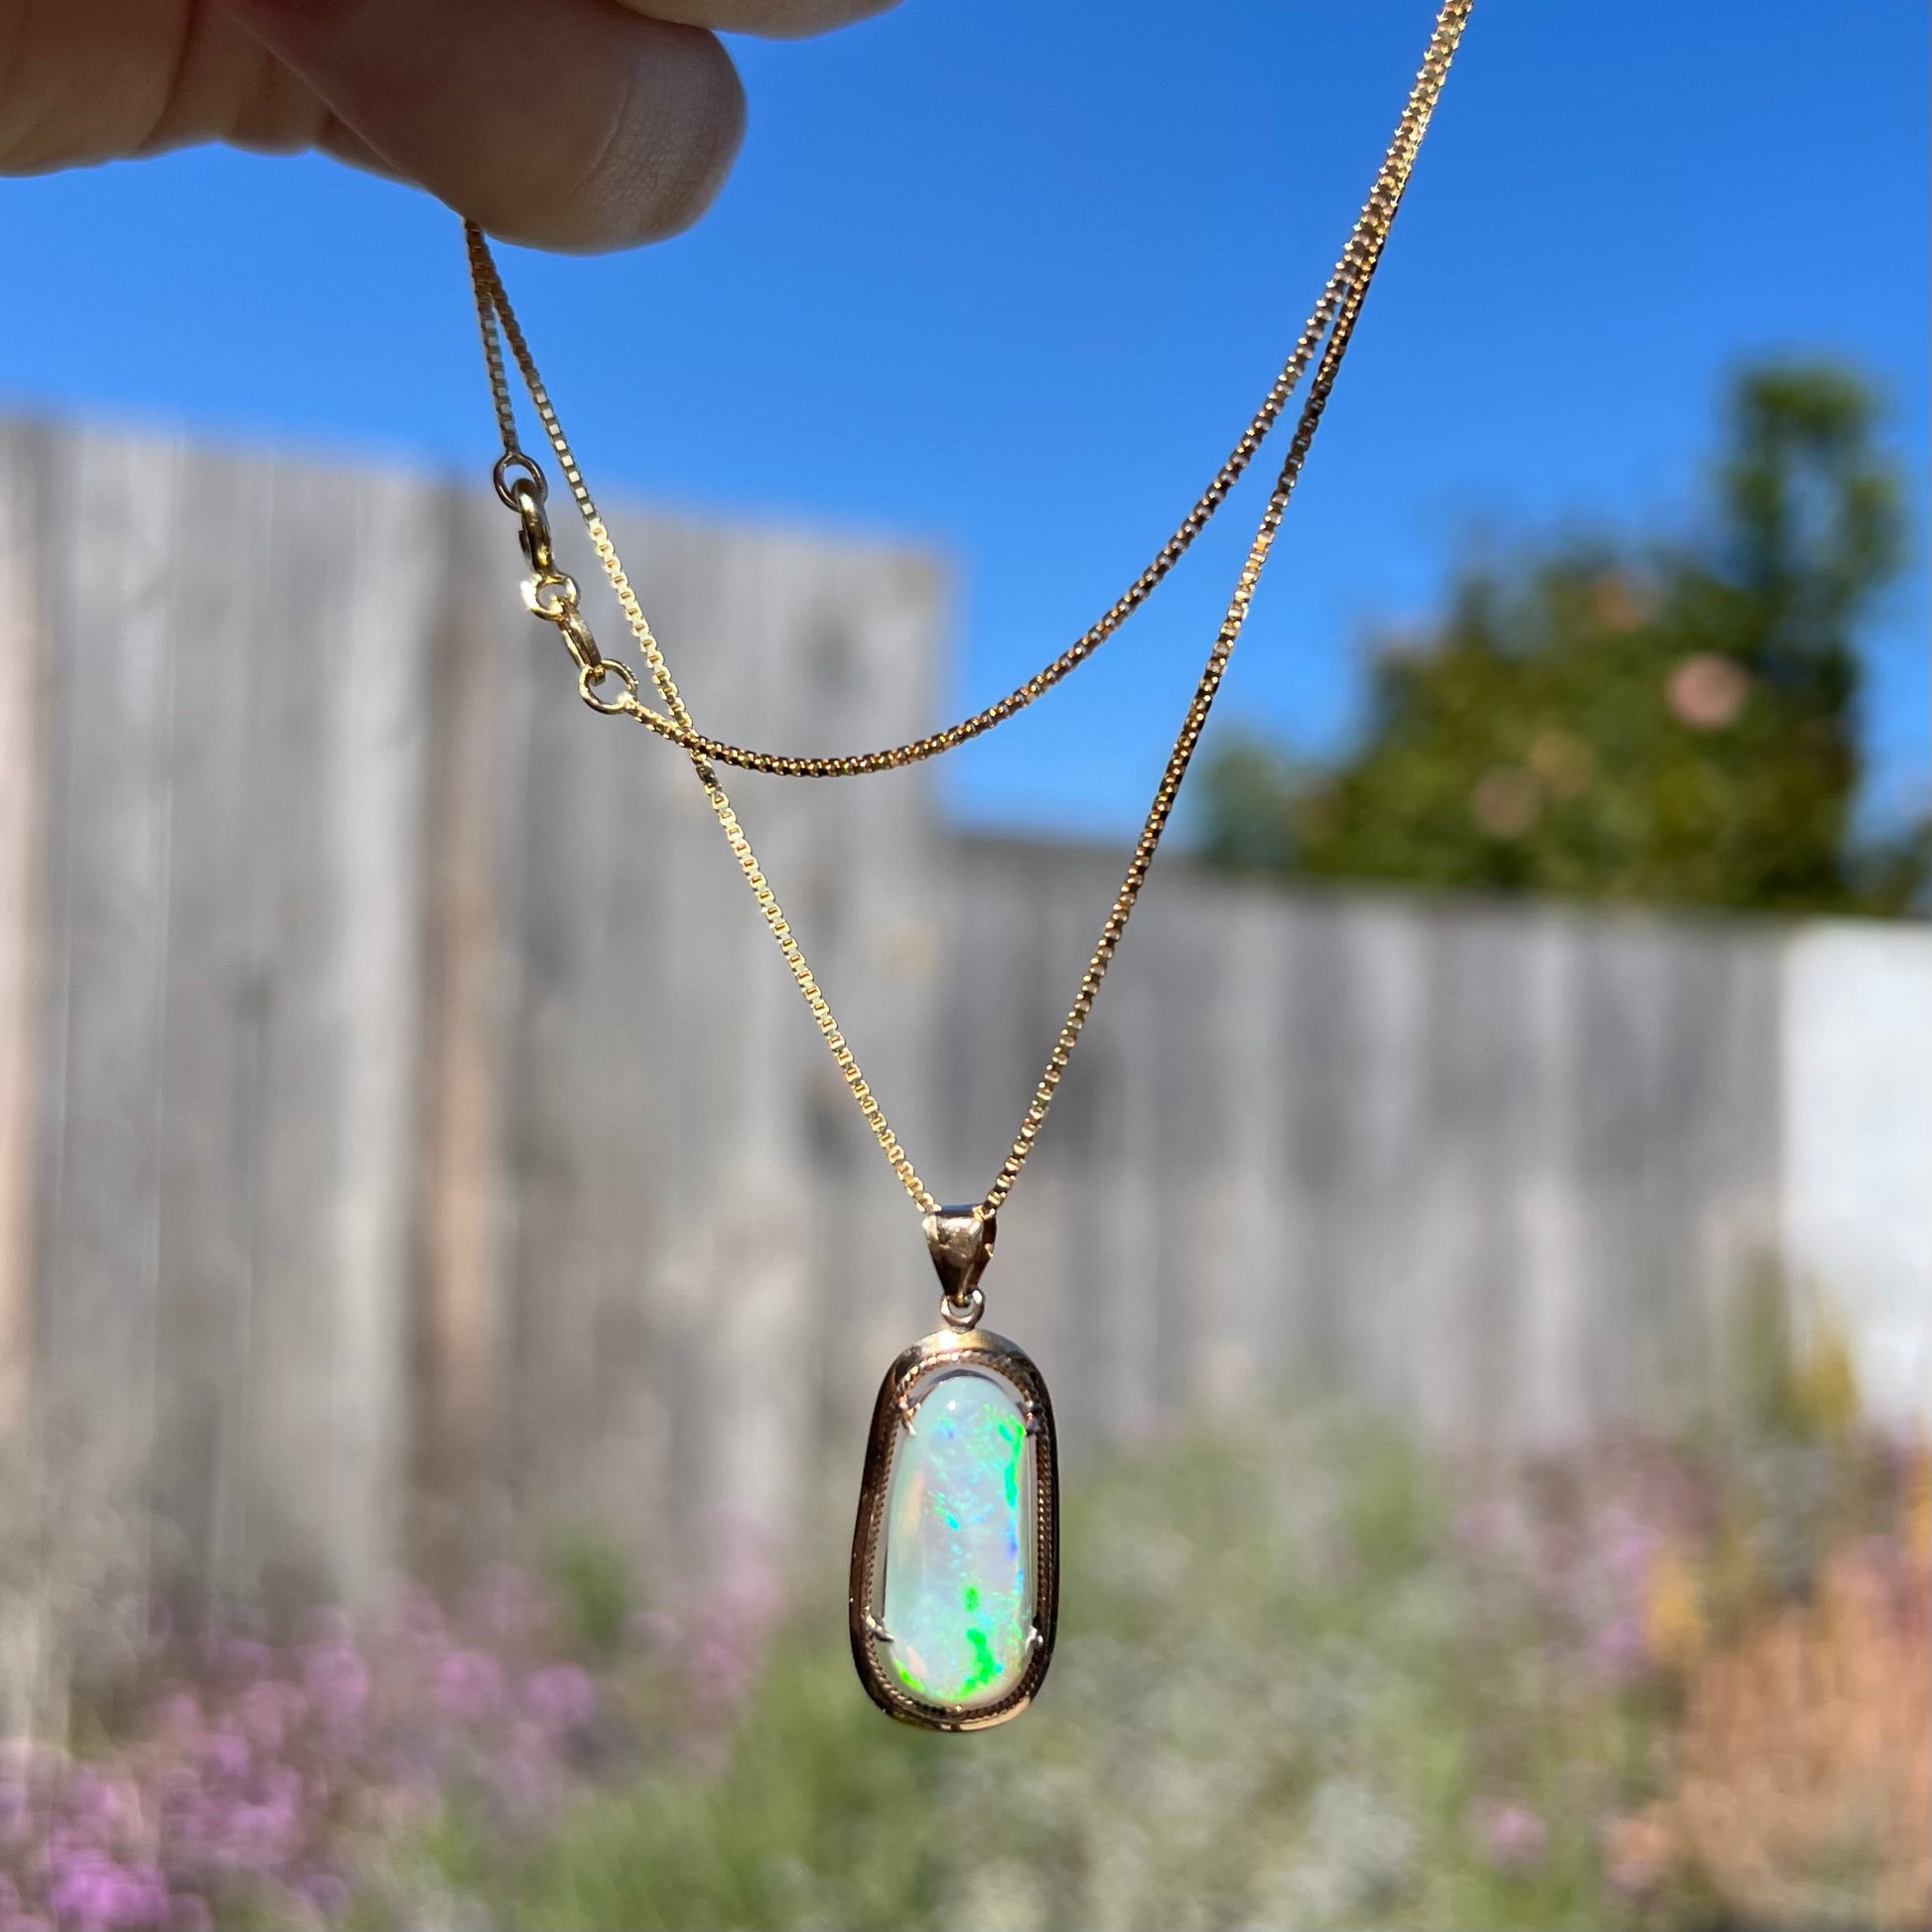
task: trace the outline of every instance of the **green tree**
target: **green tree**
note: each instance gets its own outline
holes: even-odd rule
[[[1386,649],[1376,667],[1371,723],[1359,753],[1334,770],[1309,771],[1256,741],[1229,743],[1210,760],[1203,788],[1202,843],[1208,857],[1233,868],[1506,892],[1787,910],[1901,910],[1923,887],[1924,835],[1880,851],[1856,843],[1850,815],[1860,767],[1852,714],[1858,687],[1857,628],[1902,561],[1902,482],[1875,439],[1875,402],[1861,380],[1828,364],[1779,364],[1745,372],[1728,398],[1726,447],[1715,474],[1712,511],[1697,537],[1640,549],[1607,541],[1565,541],[1506,569],[1466,572],[1439,630],[1422,645]]]

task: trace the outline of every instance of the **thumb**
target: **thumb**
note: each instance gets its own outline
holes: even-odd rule
[[[378,165],[414,181],[497,236],[546,248],[593,252],[662,238],[697,219],[721,188],[743,135],[744,97],[736,72],[719,42],[708,32],[641,17],[609,0],[223,0],[238,20],[326,102],[351,138],[336,143],[345,159]]]

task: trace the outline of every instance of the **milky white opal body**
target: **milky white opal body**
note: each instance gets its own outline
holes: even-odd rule
[[[967,1714],[998,1701],[1017,1684],[1028,1664],[1035,1605],[1035,1480],[1025,1415],[1014,1390],[999,1376],[965,1366],[934,1375],[915,1387],[911,1428],[900,1427],[896,1443],[883,1529],[884,1624],[892,1639],[879,1654],[901,1689],[915,1698]]]

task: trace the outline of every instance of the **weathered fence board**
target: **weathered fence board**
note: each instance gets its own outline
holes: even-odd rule
[[[1356,1388],[1451,1435],[1554,1441],[1601,1421],[1665,1416],[1710,1385],[1725,1298],[1753,1263],[1774,1259],[1779,1123],[1776,1028],[1779,943],[1773,930],[1327,897],[1291,898],[1220,885],[1175,866],[1155,875],[1002,1235],[999,1291],[1043,1342],[1076,1433],[1144,1425],[1197,1392],[1249,1390],[1280,1376]],[[962,1083],[952,1133],[989,1170],[1003,1149],[1117,878],[1117,857],[986,844],[958,851],[956,902],[968,908],[940,1023],[958,1040],[994,1036],[1011,1014],[1002,1077]]]
[[[483,495],[156,444],[11,427],[0,442],[0,1425],[88,1472],[135,1568],[182,1601],[378,1593],[393,1566],[444,1563],[584,1520],[698,1582],[782,1535],[825,1452],[852,1460],[877,1375],[931,1318],[933,1285],[910,1209],[849,1102],[682,755],[632,726],[588,715],[555,638],[520,610],[510,521]],[[1904,1013],[1932,982],[1932,943],[1918,930],[1840,933],[1241,888],[1163,861],[1002,1230],[992,1316],[1041,1358],[1075,1449],[1293,1384],[1351,1391],[1456,1440],[1544,1443],[1681,1411],[1717,1374],[1730,1293],[1764,1259],[1849,1272],[1871,1381],[1894,1414],[1921,1402],[1928,1252],[1898,1150],[1932,1145],[1932,1079],[1834,1012]],[[753,840],[894,1125],[942,1198],[974,1198],[1005,1155],[1119,879],[1119,854],[956,838],[935,824],[924,769],[849,785],[725,776]],[[902,740],[931,723],[946,592],[930,564],[885,548],[620,516],[619,541],[697,716],[736,738],[822,751]]]
[[[33,1206],[38,1174],[37,1088],[41,1041],[38,990],[45,927],[42,860],[47,737],[44,715],[46,647],[41,601],[50,587],[40,571],[42,494],[36,485],[45,438],[39,431],[0,424],[0,1433],[16,1430],[23,1422],[33,1331]]]

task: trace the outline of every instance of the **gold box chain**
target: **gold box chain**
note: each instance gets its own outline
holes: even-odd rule
[[[1285,458],[1114,900],[1012,1147],[975,1214],[989,1218],[1007,1199],[1035,1145],[1143,887],[1199,741],[1343,357],[1474,1],[1446,0],[1393,139],[1344,249],[1286,363],[1224,464],[1183,520],[1133,584],[1072,646],[995,704],[935,734],[890,748],[833,757],[807,757],[745,749],[698,732],[589,490],[480,228],[466,223],[470,268],[491,396],[504,451],[492,475],[498,496],[519,515],[519,540],[533,574],[523,587],[527,608],[557,627],[577,667],[580,695],[604,715],[628,716],[685,751],[771,934],[863,1116],[908,1195],[925,1216],[938,1206],[885,1118],[715,772],[718,763],[793,778],[857,776],[917,763],[977,738],[1026,708],[1092,656],[1158,587],[1225,500],[1321,349]],[[634,671],[603,655],[581,611],[578,585],[555,564],[541,469],[520,447],[503,346],[506,343],[664,710],[643,703]]]

